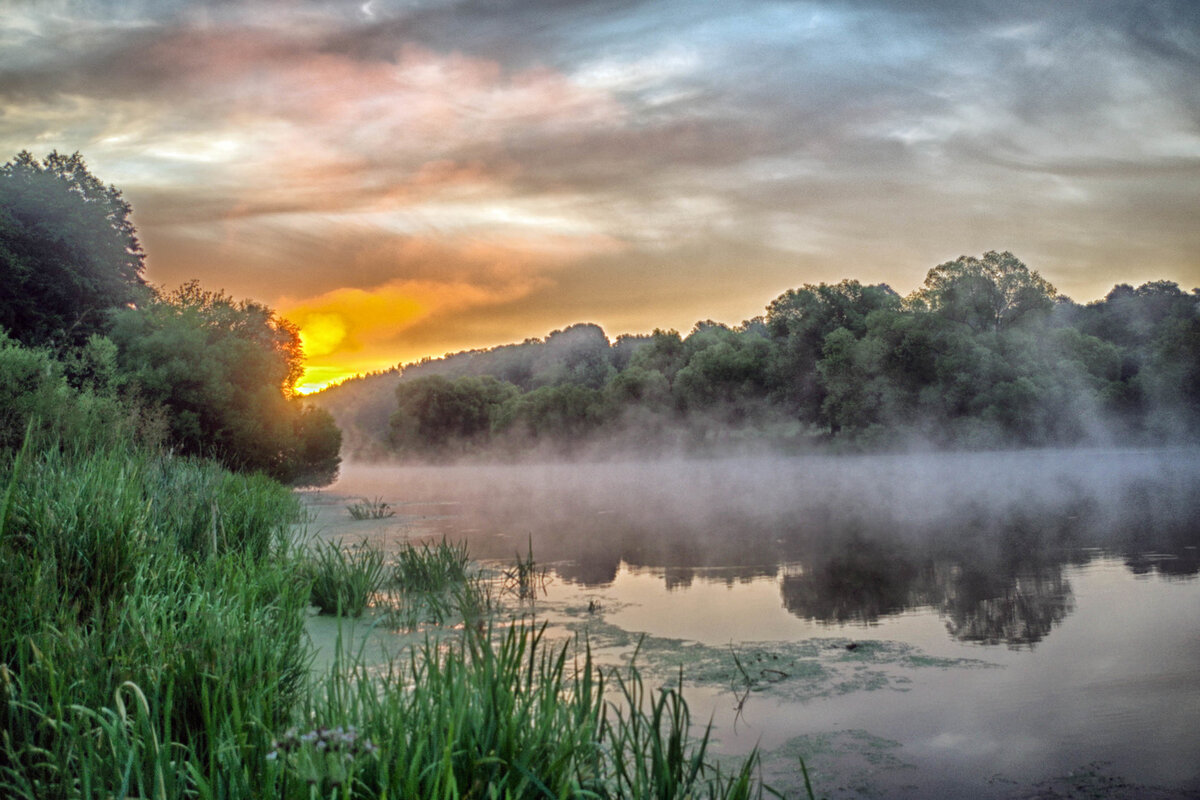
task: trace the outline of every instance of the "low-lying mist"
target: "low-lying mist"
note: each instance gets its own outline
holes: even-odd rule
[[[613,583],[622,568],[659,570],[668,588],[686,587],[694,581],[778,580],[783,606],[795,615],[825,623],[870,622],[917,607],[936,608],[954,638],[1021,648],[1041,640],[1074,609],[1067,569],[1101,556],[1121,559],[1130,571],[1188,580],[1200,572],[1200,449],[1054,450],[913,455],[760,457],[428,466],[348,464],[330,491],[338,496],[380,498],[399,512],[387,525],[392,536],[465,539],[474,558],[509,560],[529,549],[561,579],[593,588]]]
[[[1200,449],[1156,450],[1048,450],[977,454],[966,453],[870,456],[751,457],[730,458],[430,466],[347,464],[331,490],[339,495],[379,497],[446,533],[468,538],[478,557],[507,557],[530,538],[540,560],[593,565],[601,552],[605,562],[657,567],[758,566],[769,568],[838,546],[847,539],[951,551],[964,546],[994,550],[1015,539],[1052,549],[1167,550],[1195,546],[1200,523]]]

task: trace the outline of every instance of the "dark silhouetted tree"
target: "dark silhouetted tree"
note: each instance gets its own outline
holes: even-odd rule
[[[66,157],[54,151],[40,163],[25,151],[0,169],[0,326],[25,345],[77,346],[107,327],[106,311],[142,301],[147,296],[143,279],[144,255],[130,217],[131,210],[120,191],[93,176],[78,153]]]
[[[234,469],[262,471],[281,480],[315,482],[336,474],[341,437],[326,410],[306,410],[304,402],[294,395],[294,387],[303,370],[301,347],[296,327],[261,304],[250,301],[236,301],[222,293],[205,291],[193,281],[172,292],[160,294],[143,307],[116,312],[110,334],[119,349],[119,363],[144,402],[166,409],[172,444],[184,453],[217,458]]]
[[[403,381],[395,388],[397,407],[390,419],[390,438],[393,446],[402,451],[427,453],[452,446],[460,450],[468,446],[485,444],[503,404],[519,392],[514,385],[489,377],[465,377],[452,380],[439,375],[430,375]]]

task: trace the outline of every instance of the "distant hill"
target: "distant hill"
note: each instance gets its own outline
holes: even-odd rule
[[[1168,280],[1115,288],[1102,300],[1083,306],[1059,295],[1051,285],[1009,253],[987,253],[981,258],[964,257],[931,269],[923,288],[904,298],[885,285],[864,285],[852,280],[791,289],[770,303],[764,316],[733,327],[702,320],[685,337],[672,330],[610,340],[596,324],[583,323],[517,344],[461,352],[346,381],[309,397],[330,413],[342,429],[348,458],[409,457],[440,458],[528,452],[593,453],[629,448],[710,452],[717,448],[870,450],[922,448],[999,448],[1194,441],[1200,433],[1200,289],[1187,292]]]

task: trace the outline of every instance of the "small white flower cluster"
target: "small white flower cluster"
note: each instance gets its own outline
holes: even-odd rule
[[[272,749],[266,756],[267,760],[276,760],[282,755],[298,752],[307,746],[316,752],[329,754],[342,753],[348,762],[360,755],[370,755],[378,751],[378,747],[367,738],[361,738],[353,725],[346,728],[340,726],[332,729],[321,726],[301,734],[296,727],[284,732],[282,739],[272,740]]]

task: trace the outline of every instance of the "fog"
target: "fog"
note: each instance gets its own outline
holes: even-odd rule
[[[1200,572],[1200,449],[1151,450],[1076,450],[874,456],[757,457],[433,466],[347,464],[329,493],[339,497],[381,498],[399,511],[391,527],[397,537],[443,536],[468,540],[472,554],[481,559],[510,559],[532,546],[536,558],[566,580],[596,586],[612,582],[620,567],[660,569],[668,585],[685,585],[695,579],[735,581],[782,574],[784,601],[796,613],[821,619],[870,619],[911,606],[946,603],[948,597],[981,601],[1037,584],[1061,596],[1061,567],[1103,553],[1120,555],[1131,570],[1185,578]],[[956,624],[967,630],[974,623],[962,618]]]
[[[819,787],[878,785],[838,796],[1034,797],[1034,781],[1080,773],[1080,765],[1108,762],[1132,796],[1191,797],[1195,792],[1146,794],[1140,782],[1200,785],[1188,759],[1197,696],[1195,614],[1200,558],[1200,448],[1055,450],[872,456],[743,456],[718,458],[422,466],[348,463],[338,483],[310,499],[328,525],[323,535],[390,545],[431,536],[466,540],[475,557],[511,563],[531,545],[537,562],[553,571],[549,591],[534,611],[546,624],[586,635],[597,648],[623,641],[616,629],[638,637],[643,668],[674,681],[681,663],[702,720],[712,714],[726,743],[736,740],[740,718],[746,748],[762,742],[772,779],[796,780],[793,744],[855,734],[895,747],[892,767],[852,759],[860,740],[841,738],[832,750],[803,750]],[[757,672],[754,693],[730,697],[738,673],[698,669],[697,652],[721,659],[732,652],[786,661],[785,671]],[[341,504],[362,496],[394,505],[395,518],[351,523]]]

